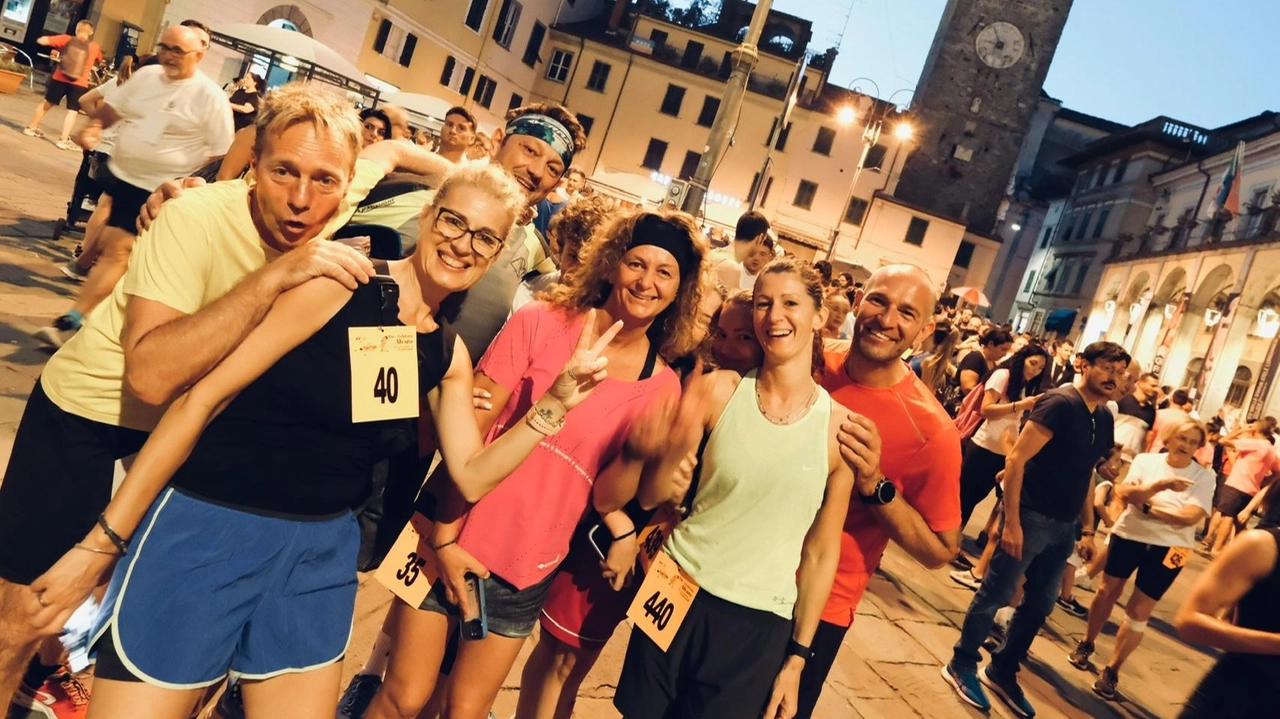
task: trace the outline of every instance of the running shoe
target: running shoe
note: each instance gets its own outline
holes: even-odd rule
[[[1076,571],[1074,581],[1074,586],[1080,588],[1091,591],[1095,590],[1097,582],[1096,578],[1089,575],[1088,570],[1082,567]]]
[[[216,710],[221,719],[246,719],[242,691],[239,681],[229,681],[226,687],[222,693],[216,706]]]
[[[71,151],[80,151],[81,149],[77,144],[68,138],[64,138],[57,141],[54,145],[59,149]]]
[[[90,692],[65,666],[46,680],[41,686],[34,688],[21,684],[13,699],[14,703],[48,719],[83,719],[87,715]]]
[[[972,569],[974,565],[964,553],[959,553],[949,564],[957,570],[964,571]]]
[[[1116,689],[1118,682],[1118,673],[1109,666],[1103,668],[1101,676],[1093,685],[1093,691],[1100,696],[1108,700],[1114,700],[1116,697]]]
[[[1075,597],[1064,599],[1060,597],[1056,600],[1057,606],[1072,616],[1079,618],[1087,618],[1089,609],[1077,601]]]
[[[951,662],[942,667],[941,675],[957,693],[963,701],[983,711],[988,711],[991,707],[990,702],[978,679],[977,672],[956,669]]]
[[[42,328],[33,333],[33,337],[48,346],[55,348],[59,348],[79,330],[81,323],[69,313],[57,318],[53,325]]]
[[[1090,658],[1095,650],[1093,643],[1087,641],[1081,640],[1078,644],[1076,649],[1067,656],[1070,664],[1080,670],[1087,671],[1090,667]]]
[[[375,675],[364,674],[354,676],[341,697],[335,719],[361,719],[382,683],[382,679]]]
[[[994,691],[1009,707],[1018,716],[1027,719],[1034,717],[1036,713],[1034,708],[1027,699],[1023,691],[1017,682],[1016,675],[1008,677],[1003,676],[988,664],[978,672],[981,682]]]
[[[44,133],[38,129],[26,127],[22,130],[23,134],[30,137],[41,138],[45,137]]]
[[[90,272],[81,268],[74,259],[58,265],[59,271],[69,279],[76,282],[84,282]]]
[[[982,585],[982,578],[976,576],[971,569],[960,571],[953,571],[949,573],[949,577],[955,582],[971,590],[975,591]]]

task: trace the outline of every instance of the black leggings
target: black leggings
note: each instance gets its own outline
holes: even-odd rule
[[[978,446],[971,440],[965,440],[960,480],[961,520],[962,531],[967,524],[975,507],[985,499],[997,485],[996,476],[1004,468],[1006,457]]]

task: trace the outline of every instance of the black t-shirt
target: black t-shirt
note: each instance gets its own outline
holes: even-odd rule
[[[1153,427],[1156,415],[1156,410],[1154,403],[1144,404],[1140,403],[1133,394],[1129,394],[1120,399],[1117,403],[1119,413],[1135,417],[1145,422],[1148,428]]]
[[[244,88],[238,88],[229,98],[230,104],[235,105],[250,104],[253,108],[252,112],[246,113],[233,110],[232,114],[235,131],[238,131],[253,123],[258,113],[260,98],[258,91],[249,91]]]
[[[173,486],[210,501],[258,513],[301,518],[331,516],[360,504],[369,494],[373,463],[387,452],[383,446],[391,426],[412,419],[353,423],[348,328],[402,324],[384,312],[380,284],[372,281],[356,290],[349,301],[316,333],[289,352],[243,390],[205,430],[188,458],[172,479]],[[440,383],[451,362],[456,334],[442,318],[438,329],[430,334],[417,333],[419,389],[422,396]]]
[[[992,371],[988,366],[981,350],[972,350],[965,355],[959,362],[957,366],[957,378],[966,370],[976,372],[979,376],[979,383],[984,383],[990,375]]]
[[[1110,449],[1114,442],[1113,416],[1104,404],[1099,404],[1091,413],[1077,389],[1069,386],[1054,389],[1042,394],[1026,421],[1038,423],[1053,433],[1052,437],[1026,465],[1021,496],[1022,507],[1059,521],[1073,521],[1078,517],[1088,492],[1094,466]]]

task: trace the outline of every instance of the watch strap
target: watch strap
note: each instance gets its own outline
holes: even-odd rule
[[[787,645],[786,656],[797,656],[803,659],[807,662],[811,661],[813,657],[813,652],[810,647],[805,646],[801,644],[794,639],[790,639]]]

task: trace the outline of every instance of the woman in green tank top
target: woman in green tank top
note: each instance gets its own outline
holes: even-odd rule
[[[855,471],[874,472],[879,462],[879,441],[872,424],[835,403],[813,379],[813,344],[826,319],[821,282],[811,265],[780,259],[763,269],[753,291],[753,325],[764,351],[763,367],[744,376],[724,370],[693,378],[686,388],[665,442],[656,451],[660,477],[675,477],[674,467],[710,432],[702,458],[702,475],[689,517],[678,525],[663,550],[699,588],[665,652],[636,624],[614,702],[626,719],[643,719],[674,715],[706,717],[791,716],[796,712],[799,679],[835,574]]]

